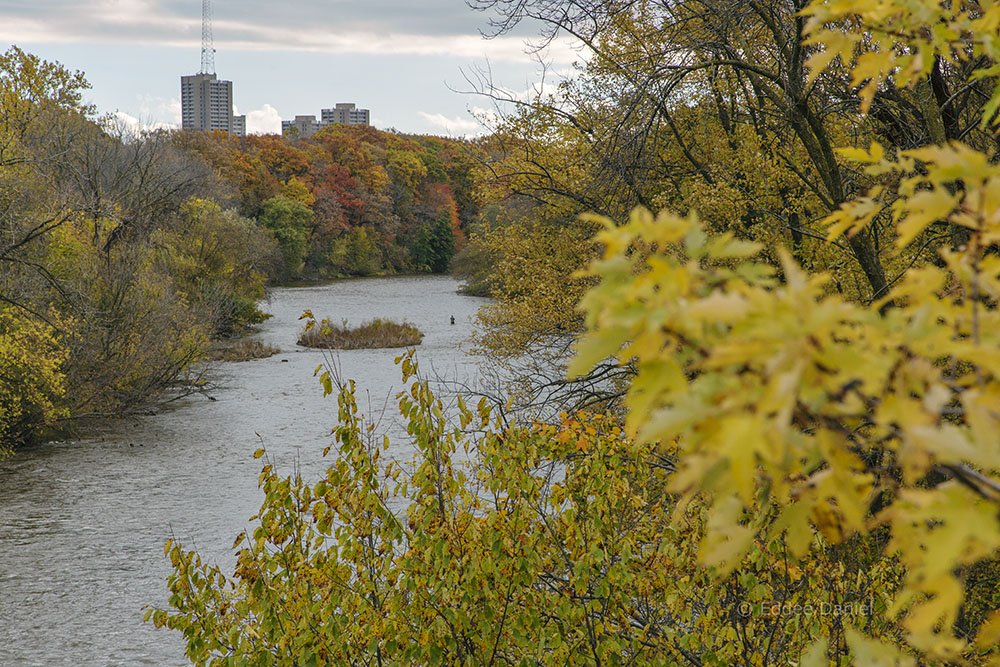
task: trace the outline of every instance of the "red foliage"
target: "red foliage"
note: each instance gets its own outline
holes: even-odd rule
[[[428,188],[423,203],[429,210],[431,217],[437,219],[445,210],[449,217],[456,249],[462,249],[466,240],[464,233],[461,228],[457,205],[453,191],[450,185],[446,183],[434,183]]]
[[[335,197],[349,225],[358,225],[363,222],[365,214],[365,202],[359,195],[359,187],[357,179],[352,176],[347,168],[339,164],[332,164],[324,169],[320,174],[314,176],[315,180],[314,191],[318,201],[321,197]]]

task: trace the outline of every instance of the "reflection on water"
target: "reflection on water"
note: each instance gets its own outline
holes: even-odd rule
[[[144,604],[165,605],[167,566],[162,543],[171,535],[231,571],[233,540],[259,506],[261,496],[256,486],[259,463],[250,456],[262,441],[282,472],[299,466],[308,479],[323,469],[322,453],[337,415],[334,397],[324,399],[312,371],[324,360],[321,352],[295,346],[304,309],[337,322],[346,319],[353,325],[375,317],[409,320],[426,334],[417,354],[423,370],[461,381],[475,377],[475,360],[460,349],[472,330],[471,318],[484,299],[456,295],[457,282],[447,277],[407,277],[345,281],[319,287],[277,289],[267,309],[275,316],[261,327],[260,338],[281,348],[283,353],[265,360],[223,365],[221,386],[212,392],[214,402],[201,395],[183,399],[158,415],[120,422],[84,440],[35,446],[0,464],[0,665],[185,665],[182,637],[141,623]],[[376,414],[389,399],[389,415],[395,415],[393,397],[402,385],[394,359],[400,350],[356,350],[338,354],[344,377],[357,379],[360,408]],[[409,458],[405,448],[389,454]]]

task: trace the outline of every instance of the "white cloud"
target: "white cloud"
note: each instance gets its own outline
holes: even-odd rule
[[[254,110],[247,113],[246,129],[248,134],[281,134],[281,117],[277,110],[269,104],[264,104],[262,109]]]
[[[296,51],[340,54],[446,56],[468,59],[485,57],[496,61],[527,62],[537,60],[537,55],[528,53],[529,48],[523,38],[508,36],[487,40],[478,35],[444,35],[364,32],[340,32],[322,28],[266,26],[240,22],[221,22],[216,34],[231,33],[242,37],[224,37],[216,40],[217,47],[229,50],[274,51]],[[579,59],[575,43],[564,38],[552,43],[542,54],[545,59],[560,63],[568,63]],[[182,45],[190,48],[195,43],[189,42]]]
[[[450,136],[464,136],[484,133],[485,129],[482,124],[475,119],[461,116],[449,118],[442,114],[438,113],[430,113],[422,111],[416,112],[426,121]]]
[[[482,127],[487,131],[492,132],[496,130],[500,124],[502,119],[497,111],[493,109],[489,109],[477,106],[473,106],[469,111],[477,120]]]
[[[172,125],[180,126],[182,120],[181,103],[179,98],[172,98],[168,99],[147,94],[137,96],[139,104],[139,113],[143,117],[167,118]]]
[[[487,40],[476,34],[429,34],[325,28],[320,25],[302,25],[288,26],[217,19],[214,23],[215,47],[227,50],[302,52],[341,54],[445,56],[467,59],[485,58],[507,62],[527,62],[537,59],[522,37],[505,36]],[[0,10],[0,40],[12,43],[113,43],[198,49],[200,45],[200,17],[179,17],[151,2],[140,0],[124,0],[116,2],[105,1],[85,8],[78,7],[41,19],[27,18]],[[568,63],[579,59],[576,42],[559,38],[545,50],[544,57],[551,62]]]
[[[177,129],[179,124],[156,122],[148,119],[144,120],[120,110],[109,115],[104,125],[112,132],[120,132],[126,135],[135,135],[149,131],[165,129]]]

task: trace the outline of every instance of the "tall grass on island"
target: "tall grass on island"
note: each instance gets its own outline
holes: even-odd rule
[[[267,358],[281,352],[279,348],[256,339],[242,339],[228,346],[218,350],[211,356],[214,360],[226,362],[241,362]]]
[[[349,328],[345,322],[340,327],[326,319],[314,326],[308,327],[300,334],[298,344],[307,347],[326,349],[363,349],[408,347],[421,344],[423,333],[414,325],[405,321],[401,323],[376,318],[355,328]]]

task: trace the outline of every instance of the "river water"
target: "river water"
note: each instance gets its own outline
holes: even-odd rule
[[[265,360],[220,365],[211,398],[199,394],[179,400],[157,415],[119,421],[72,442],[55,442],[28,448],[0,464],[0,667],[43,665],[186,665],[181,635],[142,623],[144,605],[165,606],[168,563],[163,553],[163,542],[172,536],[231,573],[233,540],[263,499],[256,483],[261,463],[251,456],[262,443],[282,473],[299,467],[306,479],[315,479],[326,465],[321,455],[336,419],[335,394],[325,399],[312,371],[325,360],[322,352],[298,347],[299,316],[306,308],[337,323],[346,318],[352,326],[374,317],[406,319],[426,334],[417,352],[422,371],[458,382],[474,382],[477,360],[465,352],[474,314],[485,299],[456,295],[457,283],[446,276],[350,280],[322,286],[275,289],[266,308],[275,317],[263,324],[257,337],[281,348],[282,353]],[[341,351],[337,356],[343,376],[357,380],[359,407],[368,414],[379,414],[388,399],[385,427],[393,432],[394,394],[403,386],[394,360],[400,350]],[[389,455],[409,459],[405,443],[398,438]]]

